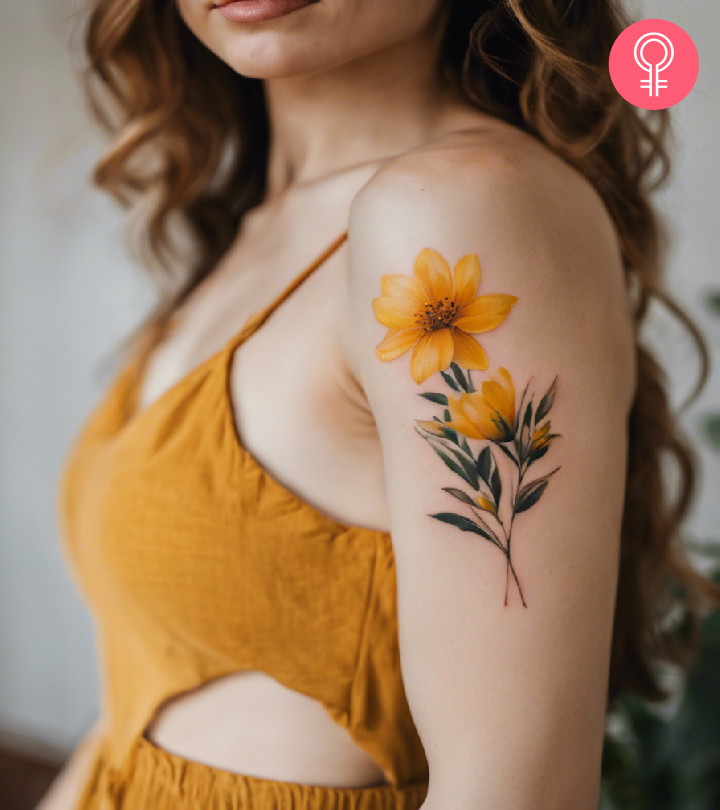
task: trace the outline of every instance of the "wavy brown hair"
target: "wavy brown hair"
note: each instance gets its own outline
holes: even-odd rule
[[[531,134],[588,178],[601,196],[618,230],[626,276],[637,292],[635,317],[638,385],[629,420],[629,448],[608,698],[626,689],[654,701],[668,696],[658,671],[662,661],[689,667],[701,644],[701,618],[706,608],[720,604],[720,589],[694,569],[681,544],[681,526],[696,490],[697,459],[670,406],[665,371],[639,337],[651,297],[660,301],[681,320],[697,344],[703,366],[696,388],[683,409],[698,396],[708,377],[709,353],[698,327],[661,286],[668,242],[667,230],[650,201],[651,193],[665,182],[670,172],[668,141],[672,125],[668,110],[646,113],[625,102],[614,89],[608,71],[609,51],[618,34],[632,22],[616,0],[448,0],[442,11],[444,32],[437,77],[459,88],[469,103]],[[137,226],[131,242],[162,289],[155,307],[125,342],[126,346],[139,342],[149,352],[171,315],[215,265],[236,235],[244,213],[264,199],[269,132],[262,80],[240,76],[214,55],[187,29],[172,0],[94,0],[84,35],[86,62],[84,80],[92,111],[113,137],[94,172],[95,183],[134,211]],[[668,486],[663,467],[674,463],[678,482],[673,493]],[[674,616],[683,618],[681,634]]]

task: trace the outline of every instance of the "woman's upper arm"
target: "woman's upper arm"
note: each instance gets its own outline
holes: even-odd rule
[[[408,702],[431,766],[427,808],[588,810],[597,805],[626,460],[627,416],[634,389],[633,336],[617,248],[603,207],[587,185],[524,160],[477,160],[460,169],[449,159],[447,173],[389,169],[380,173],[356,196],[350,216],[350,268],[342,339],[348,362],[364,388],[376,421],[383,454],[391,532],[396,564],[400,655]]]

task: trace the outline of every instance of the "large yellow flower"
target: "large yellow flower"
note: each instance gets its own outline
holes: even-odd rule
[[[390,330],[376,349],[376,355],[383,363],[392,360],[412,348],[411,373],[418,385],[436,372],[445,369],[453,362],[467,369],[488,369],[488,359],[481,345],[468,334],[493,330],[501,324],[518,298],[512,295],[498,294],[474,296],[482,276],[477,254],[466,255],[456,264],[452,275],[448,263],[434,250],[425,247],[415,260],[413,277],[402,274],[383,275],[381,281],[381,295],[371,301],[377,320]]]
[[[444,424],[471,438],[499,441],[508,441],[514,437],[515,403],[515,389],[509,372],[501,366],[493,379],[482,381],[481,392],[463,393],[457,398],[448,395],[448,408],[452,419]]]

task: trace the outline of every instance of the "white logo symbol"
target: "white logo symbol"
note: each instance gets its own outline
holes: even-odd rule
[[[656,32],[643,34],[636,42],[634,50],[634,58],[639,67],[650,74],[648,79],[641,80],[641,88],[649,90],[649,96],[659,96],[659,90],[667,88],[667,80],[660,80],[659,74],[671,65],[674,57],[674,50],[672,42],[666,35]],[[662,58],[659,62],[649,62],[645,59],[644,52],[646,46],[651,43],[659,43],[665,52]]]

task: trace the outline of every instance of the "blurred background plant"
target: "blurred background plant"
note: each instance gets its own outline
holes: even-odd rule
[[[704,436],[708,442],[715,450],[720,451],[720,411],[707,414],[701,419],[701,429]],[[706,300],[706,305],[712,315],[720,320],[720,290],[717,290],[707,295]]]
[[[675,683],[675,698],[663,705],[654,705],[629,694],[621,694],[608,718],[603,755],[601,800],[599,810],[720,810],[720,609],[707,616],[703,623],[703,643],[699,656],[683,683]],[[685,544],[716,583],[720,584],[720,538],[686,539]],[[706,443],[720,453],[720,410],[704,414],[699,418],[698,432]],[[712,316],[720,319],[720,291],[716,290],[705,296],[705,303]],[[681,624],[677,632],[684,632]]]

